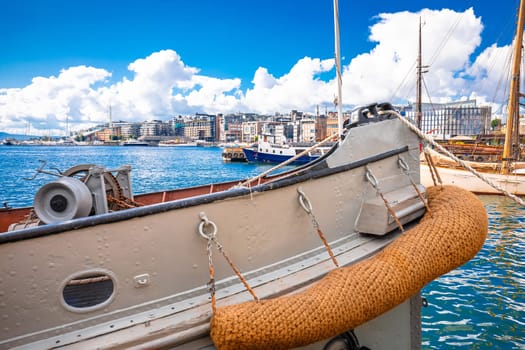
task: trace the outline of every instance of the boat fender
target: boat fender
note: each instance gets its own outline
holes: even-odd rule
[[[407,300],[434,279],[458,267],[474,257],[484,244],[488,229],[487,214],[481,201],[472,193],[455,186],[439,186],[427,188],[430,209],[417,225],[407,231],[374,256],[349,266],[336,269],[328,273],[325,277],[302,292],[271,299],[246,302],[217,308],[211,319],[210,334],[217,349],[287,349],[302,346],[333,337],[377,317]]]

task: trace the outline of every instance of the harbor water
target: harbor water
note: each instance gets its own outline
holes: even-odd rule
[[[422,291],[427,306],[422,308],[422,349],[525,349],[525,208],[502,196],[480,196],[489,214],[489,235],[481,252],[468,263],[428,284]],[[78,146],[0,146],[0,205],[17,207],[31,205],[35,194],[42,185],[54,179],[53,175],[39,173],[33,180],[37,169],[46,162],[43,169],[54,174],[79,164],[96,164],[111,169],[127,164],[131,165],[132,186],[135,194],[207,184],[215,182],[237,180],[258,175],[272,166],[266,165],[223,162],[221,156],[222,149],[215,147],[128,147]]]

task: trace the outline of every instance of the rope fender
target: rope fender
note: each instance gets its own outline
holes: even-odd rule
[[[266,300],[252,301],[218,308],[211,319],[210,334],[216,347],[221,350],[240,349],[287,349],[302,346],[335,336],[360,325],[395,307],[418,292],[422,287],[436,278],[458,267],[474,257],[482,247],[487,236],[488,222],[486,211],[480,200],[470,192],[455,186],[435,186],[427,189],[431,214],[426,214],[417,225],[406,232],[377,254],[347,267],[335,269],[309,288],[299,293]]]

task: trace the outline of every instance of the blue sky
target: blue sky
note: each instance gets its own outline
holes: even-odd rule
[[[297,109],[313,112],[316,104],[328,108],[333,96],[333,55],[334,49],[332,0],[214,1],[210,0],[174,1],[142,1],[0,0],[0,29],[3,34],[0,50],[0,131],[24,130],[30,123],[34,129],[62,129],[66,118],[71,126],[81,128],[104,120],[108,104],[112,105],[120,120],[166,119],[173,115],[199,112],[222,113],[239,111],[269,113]],[[402,80],[413,81],[408,64],[388,66],[394,60],[415,61],[417,50],[417,19],[420,15],[425,23],[423,34],[424,61],[435,59],[428,80],[429,92],[435,102],[480,96],[485,103],[498,103],[490,100],[488,88],[475,90],[472,81],[487,78],[487,69],[496,63],[488,63],[488,48],[503,49],[510,44],[515,30],[517,0],[495,3],[481,0],[431,1],[360,1],[340,0],[341,52],[348,75],[343,100],[349,106],[381,99],[412,100],[409,92],[396,95]],[[503,72],[492,73],[491,81]],[[457,44],[444,48],[455,38]]]

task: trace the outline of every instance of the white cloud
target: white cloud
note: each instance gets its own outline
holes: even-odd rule
[[[254,73],[251,87],[242,91],[240,78],[223,79],[201,75],[199,69],[185,64],[178,53],[172,50],[163,50],[131,62],[127,68],[132,74],[131,78],[112,77],[117,83],[109,83],[110,73],[102,68],[80,66],[64,69],[57,76],[35,77],[28,86],[16,89],[0,89],[0,131],[23,132],[29,122],[33,129],[50,130],[63,135],[66,119],[72,129],[78,129],[108,120],[108,111],[111,104],[113,120],[140,121],[150,119],[165,119],[176,114],[192,114],[196,112],[223,113],[242,111],[264,113],[287,112],[293,109],[312,112],[317,105],[332,107],[336,90],[335,79],[321,79],[329,72],[334,73],[334,59],[304,57],[295,63],[289,72],[279,77],[271,74],[271,67],[259,67]],[[350,60],[343,68],[343,100],[346,106],[381,101],[405,102],[415,100],[415,66],[417,54],[419,18],[423,20],[423,64],[430,64],[430,72],[425,74],[425,88],[431,94],[433,102],[476,97],[480,102],[493,103],[504,101],[504,96],[494,97],[494,88],[499,85],[506,66],[508,47],[490,46],[471,62],[471,57],[481,42],[482,23],[471,8],[460,13],[449,10],[434,10],[424,9],[417,13],[404,12],[379,14],[371,26],[369,39],[375,46],[368,52],[363,52]]]
[[[86,117],[82,110],[94,104],[93,95],[90,86],[97,82],[103,81],[111,75],[108,71],[91,67],[78,66],[62,70],[58,76],[49,78],[35,77],[30,85],[19,89],[0,89],[0,130],[24,130],[26,122],[30,121],[34,127],[43,130],[53,130],[67,122],[78,123],[86,121]]]
[[[330,70],[334,64],[334,59],[323,60],[304,57],[294,65],[289,73],[277,79],[267,72],[267,68],[259,67],[252,81],[255,87],[247,90],[243,102],[245,108],[262,113],[286,112],[294,109],[306,109],[311,111],[314,106],[333,99],[333,91],[330,87],[330,84],[321,80],[317,75]]]
[[[198,109],[202,112],[215,113],[227,113],[237,110],[240,100],[235,94],[237,93],[241,83],[240,79],[222,79],[200,76],[194,76],[192,81],[197,88],[193,90],[187,95],[185,99],[189,107],[194,109]]]
[[[186,89],[190,89],[195,85],[192,81],[193,76],[198,73],[198,69],[186,66],[177,53],[172,50],[163,50],[154,53],[143,59],[139,59],[129,64],[128,69],[134,73],[132,80],[124,79],[109,88],[105,94],[106,103],[115,109],[114,118],[134,121],[164,117],[173,113],[173,99],[172,90],[180,86]]]
[[[430,65],[429,71],[424,78],[434,102],[447,98],[455,98],[457,94],[462,92],[464,81],[456,76],[459,72],[469,67],[469,57],[480,43],[481,22],[474,14],[472,8],[460,13],[449,10],[440,11],[424,9],[418,13],[402,12],[391,14],[379,14],[377,23],[372,26],[369,39],[377,45],[372,50],[355,57],[346,68],[343,75],[344,101],[351,104],[359,104],[387,100],[413,101],[415,94],[416,64],[418,52],[418,30],[420,17],[422,22],[422,65]]]
[[[264,89],[270,89],[279,83],[278,82],[276,78],[268,72],[267,68],[261,67],[259,67],[256,71],[254,77],[252,81],[253,84],[258,87]]]

